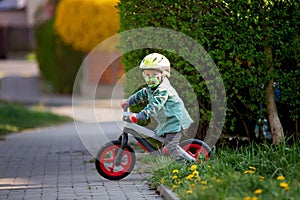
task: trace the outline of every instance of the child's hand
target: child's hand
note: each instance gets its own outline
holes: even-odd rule
[[[131,122],[136,123],[138,122],[138,117],[136,113],[131,113],[129,116],[129,120],[130,118]]]
[[[121,104],[122,109],[130,107],[129,106],[129,104],[127,99],[126,99],[122,101]]]
[[[142,114],[132,113],[129,115],[129,120],[130,118],[131,122],[136,123],[140,120],[143,120],[144,118]]]

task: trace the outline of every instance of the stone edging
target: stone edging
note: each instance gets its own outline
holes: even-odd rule
[[[176,194],[171,190],[161,185],[157,187],[157,189],[160,193],[160,195],[164,197],[165,200],[180,200],[180,199],[177,194]]]

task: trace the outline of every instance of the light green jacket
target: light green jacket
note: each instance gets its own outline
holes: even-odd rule
[[[147,105],[140,113],[145,119],[149,119],[151,115],[159,123],[155,130],[157,135],[161,136],[167,133],[171,133],[178,132],[182,130],[186,129],[190,126],[193,121],[190,116],[186,109],[182,100],[179,96],[177,92],[171,85],[168,79],[165,77],[161,84],[154,90],[149,87],[146,87],[140,90],[129,98],[129,104],[136,104],[140,102],[148,101]]]

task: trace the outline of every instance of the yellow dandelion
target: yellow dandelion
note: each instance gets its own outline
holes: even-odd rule
[[[243,200],[258,200],[258,198],[256,197],[247,196],[243,198],[245,199]]]
[[[211,167],[209,164],[208,166],[209,170]]]
[[[190,168],[191,171],[194,171],[198,168],[197,167],[196,165],[192,165]]]
[[[242,173],[246,174],[254,174],[255,172],[251,170],[247,170]]]
[[[263,181],[265,178],[263,176],[259,176],[259,181]]]
[[[196,171],[193,171],[192,175],[194,176],[198,176],[199,174],[199,172],[195,170]]]
[[[279,181],[284,180],[285,180],[285,177],[281,175],[277,177],[277,180],[281,180]]]
[[[179,187],[177,185],[173,185],[172,188],[175,189]]]
[[[186,179],[188,180],[192,180],[193,176],[193,174],[191,174],[187,176]]]
[[[206,190],[207,188],[208,187],[204,186],[203,185],[202,190]]]
[[[202,182],[201,180],[201,184],[206,185],[207,183],[207,182],[203,180]]]
[[[191,194],[193,192],[191,190],[187,190],[186,193],[187,194]]]
[[[249,166],[249,169],[252,170],[256,170],[256,168],[252,166]]]
[[[161,180],[161,184],[164,184],[165,180],[163,177]]]
[[[217,183],[221,183],[222,181],[222,180],[218,178],[216,181]]]
[[[175,176],[172,177],[172,180],[177,179],[179,177],[175,175]]]
[[[280,187],[284,188],[288,188],[289,187],[288,183],[284,182],[282,182],[278,185],[280,185]]]
[[[190,184],[190,187],[194,187],[196,185],[194,184]]]
[[[262,189],[258,189],[254,191],[254,195],[255,193],[257,195],[262,193],[263,192]]]
[[[177,184],[181,184],[182,182],[183,181],[179,180],[178,179]]]
[[[179,170],[175,169],[171,172],[174,174],[179,172]]]

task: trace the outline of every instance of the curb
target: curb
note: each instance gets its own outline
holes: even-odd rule
[[[165,200],[180,200],[180,199],[176,193],[175,193],[171,190],[161,185],[157,187],[157,189],[160,193],[161,196],[164,197]]]

